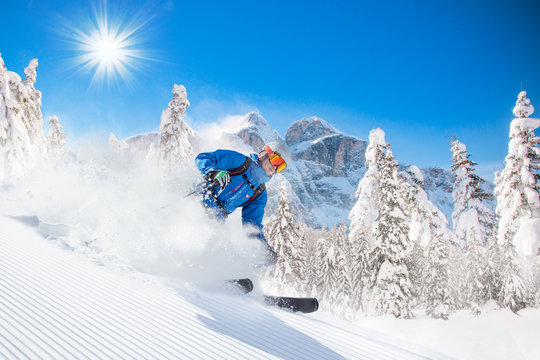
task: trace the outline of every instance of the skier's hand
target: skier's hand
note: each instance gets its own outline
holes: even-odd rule
[[[231,178],[229,172],[225,170],[217,170],[219,171],[215,171],[208,173],[207,177],[210,182],[215,183],[223,189],[226,186],[231,183]]]

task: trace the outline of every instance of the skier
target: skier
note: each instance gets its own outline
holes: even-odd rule
[[[203,203],[217,219],[224,219],[235,210],[240,207],[242,208],[242,221],[244,225],[253,225],[257,231],[253,235],[263,242],[267,251],[267,260],[264,265],[273,265],[277,260],[277,254],[268,244],[264,236],[262,222],[267,201],[267,194],[265,184],[275,173],[282,172],[291,161],[291,156],[285,145],[276,142],[272,142],[265,145],[259,154],[252,153],[248,156],[229,150],[217,150],[213,152],[207,152],[198,154],[195,161],[198,168],[205,178],[206,182],[206,189],[203,193]]]

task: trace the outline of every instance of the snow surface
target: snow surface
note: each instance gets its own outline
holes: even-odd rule
[[[367,317],[355,323],[340,321],[325,313],[295,314],[260,304],[260,294],[238,295],[226,288],[172,282],[162,278],[96,261],[86,255],[62,249],[43,237],[59,229],[58,225],[46,225],[34,217],[16,219],[0,215],[0,356],[7,359],[30,358],[160,358],[311,359],[448,359],[539,359],[540,345],[536,338],[540,330],[540,310],[526,309],[516,315],[507,310],[492,311],[476,318],[460,311],[447,321],[433,319],[418,315],[416,320],[399,320],[392,317]]]
[[[509,309],[489,311],[488,305],[481,310],[488,313],[475,317],[470,315],[469,311],[460,311],[450,316],[449,320],[434,319],[418,314],[416,320],[397,320],[392,317],[370,317],[360,321],[356,324],[398,337],[401,340],[431,347],[451,357],[458,359],[540,359],[540,343],[537,338],[540,328],[540,311],[536,309],[528,309],[520,311],[518,315],[513,314]]]
[[[7,359],[30,358],[134,358],[171,359],[187,358],[284,359],[338,359],[351,358],[374,359],[404,359],[447,358],[438,352],[396,340],[391,337],[323,316],[296,314],[262,305],[258,300],[259,294],[246,296],[222,289],[222,291],[166,282],[161,279],[130,271],[119,271],[107,266],[99,266],[78,255],[58,248],[33,231],[30,227],[2,215],[0,219],[0,326],[0,355]],[[31,225],[37,225],[40,221],[30,221]]]

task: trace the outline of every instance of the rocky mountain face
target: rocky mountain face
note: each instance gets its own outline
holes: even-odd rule
[[[367,142],[342,133],[320,118],[313,117],[296,121],[290,126],[286,133],[285,140],[291,151],[294,160],[296,160],[295,169],[297,173],[285,173],[285,177],[294,179],[291,182],[299,197],[310,215],[310,219],[305,219],[309,224],[317,226],[331,226],[343,220],[347,221],[349,212],[355,201],[354,193],[359,180],[364,174],[366,170],[364,157]]]
[[[327,166],[329,171],[323,175],[333,177],[346,177],[364,166],[365,158],[364,154],[367,145],[365,141],[341,133],[336,129],[320,118],[313,117],[296,121],[291,125],[287,131],[285,139],[287,144],[294,155],[295,160],[301,160]]]

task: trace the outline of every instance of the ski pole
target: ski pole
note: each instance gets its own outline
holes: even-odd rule
[[[212,189],[218,186],[217,182],[213,182],[209,183],[206,181],[202,181],[202,182],[196,185],[195,186],[195,190],[192,191],[186,194],[185,197],[188,197],[204,191],[213,191],[210,189]]]
[[[223,212],[224,216],[227,217],[228,215],[226,210],[218,198],[219,194],[217,194],[213,191],[218,187],[218,182],[216,181],[209,183],[205,181],[202,182],[196,185],[196,189],[184,196],[187,197],[191,196],[197,193],[204,192],[208,193],[210,197],[214,200],[219,209]]]

